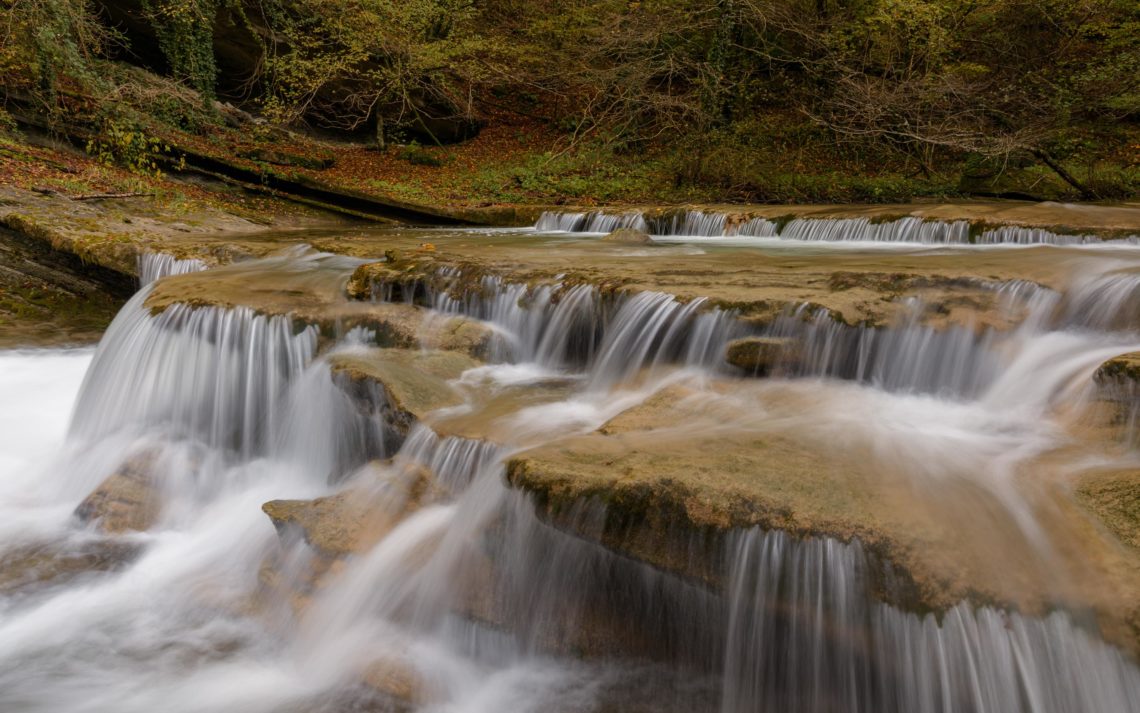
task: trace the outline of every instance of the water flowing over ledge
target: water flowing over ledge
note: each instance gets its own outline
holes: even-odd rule
[[[1079,403],[1086,378],[1108,356],[1139,346],[1134,303],[1139,277],[1125,268],[1080,275],[1064,292],[1016,282],[992,286],[996,297],[1018,314],[1011,329],[936,328],[914,319],[885,329],[841,324],[806,306],[762,327],[741,322],[733,311],[655,291],[617,292],[585,284],[526,285],[488,276],[471,285],[456,270],[410,288],[381,285],[376,295],[424,304],[424,330],[442,315],[465,315],[493,325],[499,350],[475,370],[489,379],[436,379],[465,396],[458,410],[503,398],[515,411],[513,438],[501,443],[432,431],[430,418],[393,439],[384,415],[396,408],[379,384],[367,393],[346,385],[332,364],[344,352],[380,353],[375,330],[356,328],[330,345],[290,316],[174,303],[156,314],[145,308],[145,286],[109,329],[83,383],[68,448],[83,451],[44,476],[61,489],[87,470],[102,476],[146,446],[163,511],[151,530],[125,535],[135,553],[123,564],[0,610],[0,704],[32,710],[236,709],[270,711],[356,704],[361,677],[380,689],[383,709],[624,710],[844,713],[1047,713],[1132,711],[1140,698],[1140,672],[1132,660],[1096,635],[1095,626],[1061,611],[1037,617],[965,602],[928,616],[893,589],[891,563],[865,551],[859,540],[738,527],[683,532],[689,558],[714,573],[705,578],[654,565],[595,534],[623,501],[570,503],[572,530],[545,517],[537,494],[518,491],[504,480],[504,462],[535,437],[554,442],[564,430],[610,428],[626,406],[653,398],[681,375],[716,398],[753,386],[723,362],[727,345],[742,336],[794,341],[780,376],[840,377],[864,383],[843,387],[914,418],[900,395],[917,395],[939,425],[973,407],[951,426],[970,437],[978,416],[1014,406],[995,430],[1017,445],[1021,427],[1045,419],[1053,402]],[[320,549],[355,521],[373,537],[357,549]],[[280,544],[257,508],[271,498],[286,498],[292,519],[279,518]],[[537,394],[524,394],[503,363],[534,367]],[[64,537],[107,538],[96,523],[67,521]],[[548,418],[552,411],[584,413],[578,426]],[[751,418],[781,418],[753,401]],[[675,439],[693,426],[678,409]],[[839,387],[817,378],[816,397]]]
[[[209,267],[203,261],[196,259],[179,259],[166,253],[144,252],[139,255],[138,262],[139,284],[145,286],[165,276],[188,274],[205,270]]]
[[[200,438],[211,446],[233,448],[246,455],[263,452],[274,434],[287,387],[316,355],[317,329],[310,327],[296,329],[289,318],[260,316],[245,308],[229,310],[175,305],[154,316],[143,306],[149,291],[145,286],[122,310],[108,330],[96,354],[78,400],[72,427],[73,435],[95,439],[125,428],[170,428],[179,436]]]
[[[975,229],[965,220],[949,222],[910,217],[880,222],[865,218],[793,218],[786,220],[771,220],[764,218],[740,218],[730,214],[690,210],[665,217],[648,217],[638,212],[616,213],[595,212],[585,213],[544,212],[533,226],[538,232],[561,232],[591,234],[605,234],[620,228],[631,228],[661,237],[736,237],[769,238],[813,242],[847,242],[910,243],[932,245],[1050,245],[1073,246],[1109,243],[1114,246],[1140,246],[1140,235],[1107,241],[1094,235],[1058,234],[1045,229],[1014,226],[1004,226]]]

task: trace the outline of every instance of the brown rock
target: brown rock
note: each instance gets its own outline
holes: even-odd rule
[[[93,523],[103,532],[115,534],[131,531],[145,531],[152,526],[160,514],[161,502],[152,471],[155,457],[154,453],[144,453],[128,459],[76,507],[75,515],[82,523]]]
[[[766,376],[778,367],[799,360],[799,346],[796,341],[786,338],[762,337],[747,337],[729,342],[726,349],[725,359],[728,363],[756,376]]]
[[[329,558],[338,558],[367,551],[387,534],[405,517],[433,496],[432,477],[425,469],[407,468],[394,478],[382,480],[369,477],[336,494],[311,500],[278,500],[265,503],[262,507],[280,533],[297,532],[310,545],[322,555]]]

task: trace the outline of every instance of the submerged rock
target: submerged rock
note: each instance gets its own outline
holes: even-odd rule
[[[118,534],[130,531],[145,531],[153,525],[160,514],[161,502],[153,471],[156,454],[144,453],[128,459],[76,507],[75,515],[80,522],[95,525],[99,530],[111,534]]]
[[[641,245],[652,244],[653,240],[649,234],[643,231],[634,228],[624,227],[613,231],[602,238],[603,241],[610,242],[628,244]]]
[[[389,656],[375,661],[367,667],[362,677],[363,685],[383,698],[394,709],[398,711],[415,709],[433,702],[424,678],[414,666],[402,659]],[[382,710],[390,710],[386,705]]]
[[[140,550],[137,544],[110,538],[102,538],[74,543],[63,541],[44,542],[20,546],[0,553],[0,594],[9,596],[30,594],[39,588],[64,584],[78,577],[95,573],[112,571],[123,567],[133,559]]]

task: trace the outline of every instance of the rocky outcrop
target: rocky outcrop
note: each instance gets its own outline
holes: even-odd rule
[[[1000,508],[992,497],[962,483],[923,481],[924,492],[918,492],[909,466],[847,441],[836,442],[811,427],[810,415],[799,415],[800,394],[794,385],[738,384],[720,386],[729,399],[709,399],[707,394],[674,386],[616,417],[594,433],[570,437],[515,455],[506,465],[509,484],[530,494],[541,516],[556,527],[653,566],[719,588],[723,583],[717,560],[700,543],[716,542],[721,533],[748,527],[785,531],[799,537],[829,537],[844,541],[858,540],[883,567],[872,572],[874,588],[884,600],[912,609],[940,611],[961,601],[989,602],[1039,614],[1056,603],[1042,597],[1057,575],[1037,563],[1028,542],[997,551],[991,545],[998,533],[955,525],[980,507]],[[1096,534],[1079,508],[1068,507],[1047,517],[1057,532],[1074,532],[1065,555],[1070,566],[1091,568],[1115,584],[1110,589],[1079,581],[1064,596],[1077,606],[1095,609],[1114,640],[1133,647],[1140,640],[1129,633],[1130,602],[1138,587],[1130,561],[1118,558],[1114,541]],[[1125,481],[1114,480],[1097,490],[1100,504],[1129,538],[1131,503]]]
[[[389,424],[405,436],[413,422],[421,421],[431,412],[463,403],[463,397],[447,382],[458,377],[465,371],[478,365],[477,361],[462,353],[442,350],[421,351],[401,349],[359,349],[331,355],[329,362],[334,375],[343,377],[354,385],[375,385],[383,391]]]
[[[351,276],[352,266],[340,271],[330,270],[329,280],[313,280],[305,273],[292,270],[275,270],[262,265],[250,266],[238,263],[200,273],[175,276],[157,283],[146,301],[146,306],[157,314],[173,304],[225,308],[245,307],[266,315],[287,315],[299,322],[318,326],[322,334],[331,340],[348,329],[359,326],[374,331],[377,345],[399,348],[427,348],[460,352],[476,357],[485,354],[493,337],[492,329],[481,322],[461,317],[441,316],[428,322],[429,311],[411,304],[386,302],[366,302],[346,299],[343,282],[337,279],[339,273],[345,281]]]
[[[265,503],[262,508],[284,539],[297,534],[323,558],[336,559],[366,551],[385,536],[405,517],[439,494],[434,489],[433,476],[425,470],[372,464],[363,475],[341,492],[312,500],[276,500]]]
[[[1115,357],[1101,365],[1094,374],[1094,378],[1099,384],[1120,383],[1128,383],[1140,385],[1140,352],[1133,352]]]
[[[77,506],[75,516],[82,523],[92,525],[100,531],[111,534],[148,530],[160,516],[161,500],[153,469],[155,453],[144,453],[131,458],[124,463]]]

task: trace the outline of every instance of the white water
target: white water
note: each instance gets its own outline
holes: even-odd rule
[[[1028,246],[1028,245],[1140,247],[1140,235],[1108,240],[1085,234],[1058,234],[1044,229],[1004,226],[988,229],[972,237],[970,222],[963,220],[949,222],[909,217],[877,223],[865,218],[793,218],[781,227],[778,222],[756,217],[742,222],[731,221],[728,214],[690,210],[668,218],[646,218],[638,213],[606,214],[601,212],[585,213],[543,212],[533,228],[540,232],[563,232],[589,234],[606,234],[620,227],[631,227],[665,240],[684,238],[738,238],[729,243],[738,243],[742,238],[771,239],[808,243],[835,243],[855,245],[897,244],[965,246],[976,245]]]
[[[529,499],[504,487],[501,460],[512,448],[412,429],[392,465],[369,466],[357,478],[379,480],[381,493],[399,483],[406,462],[426,464],[444,491],[346,566],[301,618],[258,581],[258,569],[277,552],[284,579],[304,580],[305,545],[282,545],[260,506],[269,500],[327,495],[361,463],[387,455],[377,399],[364,414],[349,401],[318,354],[314,330],[244,310],[173,308],[151,317],[138,297],[111,326],[77,394],[91,352],[0,353],[0,529],[3,551],[29,546],[58,557],[125,543],[137,551],[114,556],[110,568],[0,592],[0,711],[206,711],[355,710],[378,704],[356,681],[375,660],[393,661],[420,681],[420,708],[455,711],[715,710],[725,711],[1108,712],[1140,710],[1140,670],[1062,613],[1039,619],[961,604],[941,619],[919,617],[882,602],[870,581],[880,565],[857,544],[750,531],[693,543],[727,578],[724,596],[559,532],[537,519]],[[1053,408],[1085,397],[1080,386],[1103,359],[1140,346],[1140,337],[1111,318],[1130,305],[1135,284],[1111,274],[1079,280],[1065,296],[1043,294],[1021,329],[1009,334],[933,333],[916,323],[892,330],[850,332],[809,321],[804,375],[856,379],[787,382],[818,404],[806,415],[759,409],[748,393],[708,394],[740,428],[815,425],[821,437],[877,448],[919,478],[970,478],[999,495],[1024,531],[1033,531],[1033,518],[1010,488],[1011,465],[1054,443]],[[671,382],[697,388],[718,373],[725,343],[743,329],[730,315],[654,292],[606,300],[589,287],[533,289],[490,281],[486,297],[432,296],[439,311],[468,313],[493,323],[504,337],[498,365],[467,374],[460,382],[518,389],[556,373],[580,384],[566,399],[527,407],[514,414],[519,443],[593,429]],[[132,454],[155,452],[163,509],[146,533],[108,536],[70,517],[79,501]],[[606,612],[619,618],[602,625],[626,642],[599,660],[575,655]],[[586,532],[606,526],[606,508],[586,502],[571,517]],[[78,401],[69,436],[65,426],[72,401]],[[345,341],[368,341],[359,330]]]

